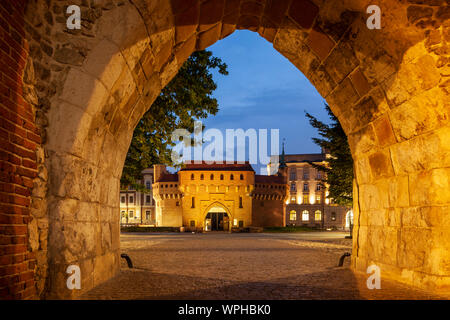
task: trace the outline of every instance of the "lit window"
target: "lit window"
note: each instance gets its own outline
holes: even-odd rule
[[[316,191],[320,191],[321,190],[321,186],[322,185],[318,184],[316,186]]]
[[[309,204],[309,195],[305,194],[307,195],[303,195],[303,204]]]
[[[317,210],[315,213],[315,220],[317,221],[321,221],[322,219],[322,215],[320,210]]]
[[[129,217],[132,218],[134,217],[134,211],[130,210],[132,211],[129,211]]]
[[[149,220],[150,218],[150,211],[146,211],[146,220]]]
[[[336,221],[336,214],[337,213],[333,212],[331,214],[331,219],[332,221]]]
[[[309,221],[309,212],[306,210],[305,209],[302,213],[302,221]]]
[[[320,195],[316,195],[316,202],[317,204],[321,204],[321,196]]]
[[[296,184],[295,183],[291,183],[290,190],[291,191],[296,191]]]
[[[292,221],[297,220],[297,217],[296,212],[297,211],[294,210],[290,211],[290,220]]]
[[[294,196],[292,196],[290,200],[291,203],[296,203],[296,197]]]

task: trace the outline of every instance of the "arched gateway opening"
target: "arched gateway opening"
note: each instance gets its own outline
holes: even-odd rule
[[[218,204],[208,209],[205,219],[204,226],[205,231],[229,231],[231,228],[230,217],[225,209],[223,205]]]
[[[7,46],[1,51],[2,67],[2,135],[2,223],[13,239],[2,251],[6,256],[14,251],[24,255],[18,268],[5,268],[10,295],[21,297],[69,298],[79,295],[116,274],[119,269],[119,181],[121,170],[134,128],[159,93],[193,51],[204,49],[238,29],[246,29],[257,32],[302,71],[327,101],[348,135],[355,164],[353,249],[352,264],[354,270],[365,272],[368,265],[376,264],[382,268],[383,276],[435,291],[450,288],[450,221],[448,217],[450,176],[449,77],[449,8],[445,1],[378,1],[382,14],[382,29],[368,30],[366,10],[370,0],[334,1],[312,0],[150,0],[97,2],[87,5],[81,1],[10,1],[0,3],[6,25]],[[82,5],[82,30],[66,30],[66,6],[75,2]],[[66,289],[66,268],[73,264],[80,265],[82,275],[82,291],[71,291]]]

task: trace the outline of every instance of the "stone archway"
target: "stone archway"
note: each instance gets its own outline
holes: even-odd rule
[[[203,217],[207,218],[207,217],[210,212],[214,212],[214,208],[218,208],[220,209],[216,212],[220,211],[226,214],[229,221],[228,223],[229,223],[228,231],[231,231],[232,224],[233,220],[233,216],[231,213],[231,212],[227,206],[219,202],[215,201],[214,202],[207,206],[207,207],[203,212]]]
[[[450,252],[448,208],[450,193],[443,191],[450,185],[449,72],[449,8],[445,1],[411,1],[379,0],[383,15],[382,30],[369,30],[366,26],[366,9],[370,0],[331,1],[315,0],[166,0],[100,1],[87,6],[83,1],[30,1],[7,1],[1,4],[2,13],[11,17],[7,22],[10,34],[8,53],[20,51],[16,42],[21,42],[24,54],[19,83],[26,80],[26,86],[13,86],[12,91],[19,98],[7,104],[2,100],[4,123],[25,127],[22,118],[26,115],[40,137],[25,133],[25,139],[1,143],[11,157],[26,158],[25,150],[38,150],[38,157],[30,155],[32,171],[14,169],[11,176],[35,178],[25,193],[15,187],[16,182],[7,180],[2,194],[24,200],[16,204],[5,198],[9,208],[31,209],[23,223],[26,231],[11,229],[12,234],[24,233],[29,245],[24,254],[35,277],[27,282],[36,284],[36,293],[29,290],[21,295],[66,298],[76,296],[114,275],[119,269],[119,179],[134,127],[159,93],[193,51],[204,49],[238,29],[247,29],[257,32],[302,71],[327,101],[347,132],[355,164],[354,194],[356,200],[352,267],[363,272],[369,264],[377,264],[382,268],[384,276],[431,290],[444,290],[450,286]],[[82,31],[65,30],[65,8],[69,2],[82,4]],[[83,275],[82,292],[69,292],[65,287],[66,267],[71,264],[79,264]],[[14,160],[2,159],[14,168],[23,168]],[[3,125],[2,134],[19,130]],[[10,267],[7,277],[23,273]],[[28,280],[17,278],[7,289]],[[2,67],[3,75],[9,72],[8,67]],[[8,218],[6,225],[15,223]],[[22,105],[31,110],[25,112]]]

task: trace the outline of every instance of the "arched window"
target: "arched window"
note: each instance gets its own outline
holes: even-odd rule
[[[224,180],[224,175],[222,173],[220,176],[220,180]]]
[[[244,180],[244,178],[243,174],[240,174],[240,180]]]
[[[210,176],[210,180],[214,180],[214,175],[212,173]]]
[[[297,220],[296,210],[295,212],[295,210],[291,210],[290,213],[289,217],[291,221]]]
[[[200,180],[204,180],[204,175],[202,173],[200,176]]]
[[[191,174],[191,180],[194,180],[194,174]]]
[[[309,212],[308,210],[304,210],[302,213],[302,221],[309,221]]]
[[[316,210],[318,211],[315,211],[315,221],[321,221],[322,219],[322,214],[320,210]]]
[[[234,180],[234,177],[232,173],[230,176],[230,180]]]

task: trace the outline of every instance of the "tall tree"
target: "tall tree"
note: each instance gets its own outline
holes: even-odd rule
[[[174,144],[169,137],[175,129],[183,128],[193,133],[194,121],[204,119],[211,115],[215,115],[219,110],[217,100],[211,96],[217,85],[213,79],[212,70],[217,69],[220,74],[228,76],[227,65],[221,59],[213,56],[212,52],[203,50],[193,53],[180,69],[178,73],[162,91],[150,108],[145,114],[136,127],[126,158],[121,179],[122,186],[131,185],[137,189],[144,190],[143,186],[136,182],[140,179],[142,170],[158,163],[169,165],[173,165],[171,158],[171,148]]]
[[[353,161],[347,137],[338,119],[332,112],[329,106],[325,104],[326,110],[331,120],[330,124],[326,124],[318,120],[317,118],[306,112],[306,115],[309,119],[310,124],[317,129],[321,138],[313,138],[314,143],[318,145],[323,149],[327,151],[331,156],[328,160],[330,166],[325,166],[311,163],[314,167],[326,173],[323,182],[329,184],[329,197],[333,199],[336,203],[347,206],[351,206],[353,201],[352,193],[353,191]]]

